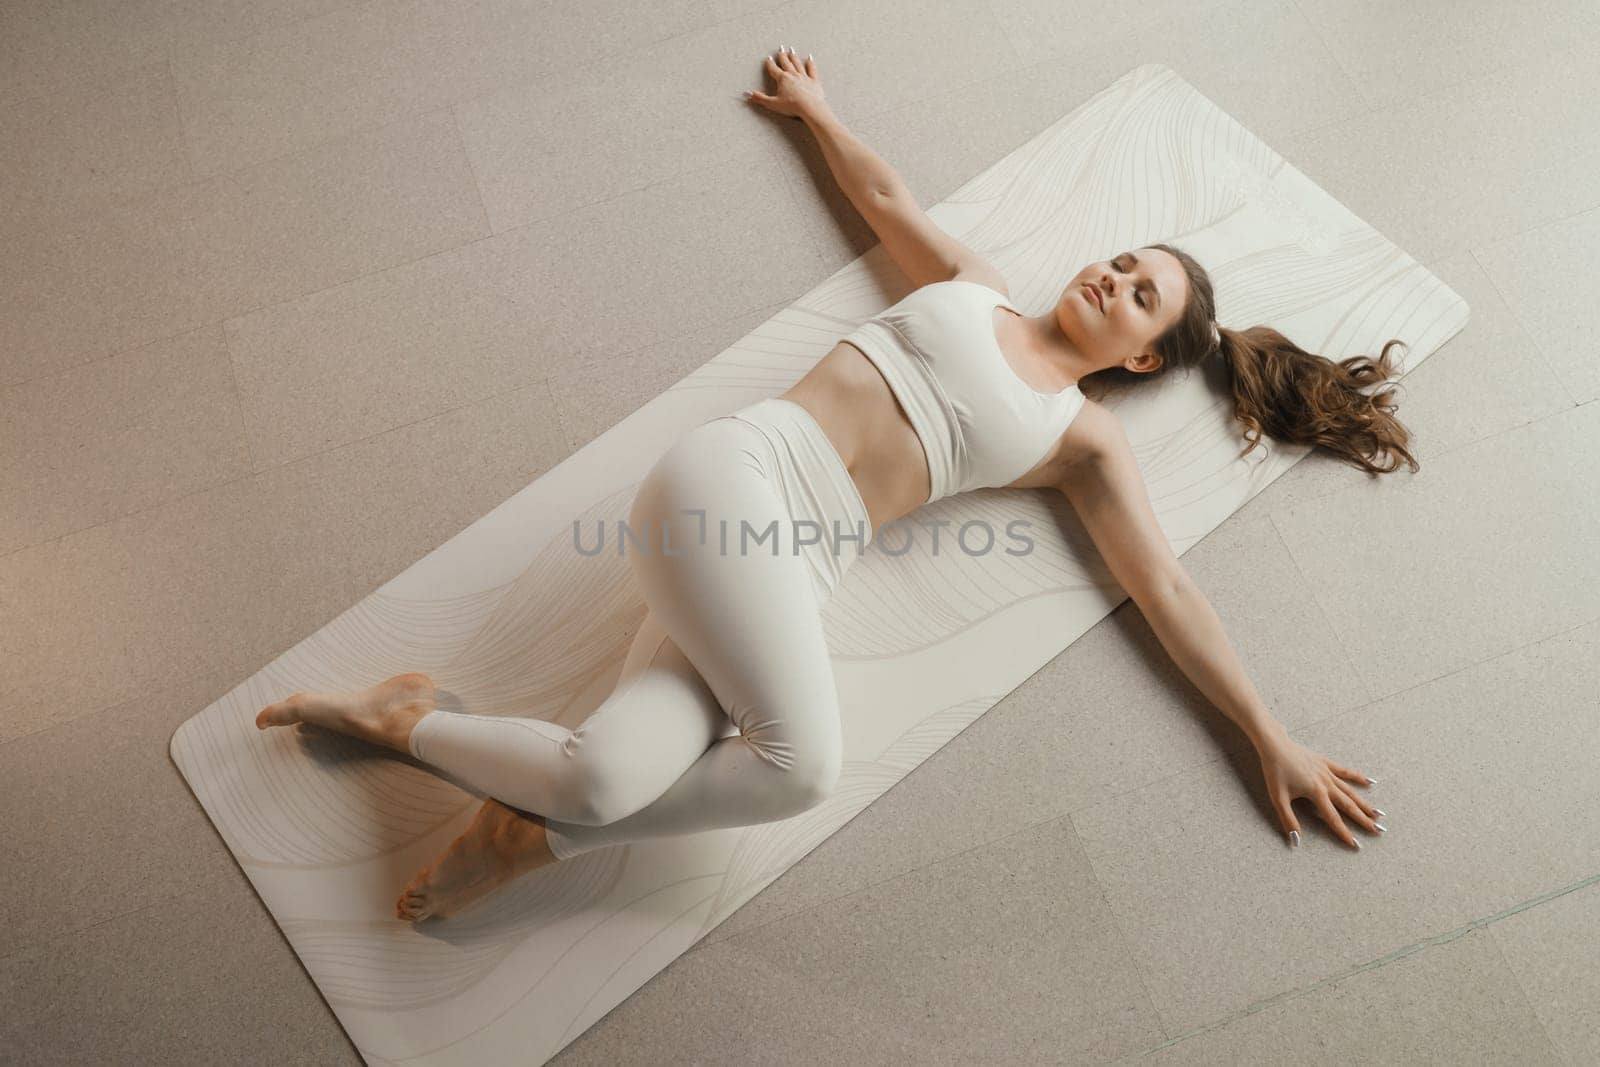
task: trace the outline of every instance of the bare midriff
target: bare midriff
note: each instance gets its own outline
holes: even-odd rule
[[[780,396],[802,406],[814,417],[845,464],[866,507],[873,531],[915,510],[927,501],[931,479],[925,452],[911,422],[882,375],[868,357],[849,342],[840,341],[806,375]],[[1058,458],[1059,446],[1009,487],[1036,487],[1052,484],[1051,470]]]

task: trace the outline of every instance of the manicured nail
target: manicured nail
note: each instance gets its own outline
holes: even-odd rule
[[[1378,831],[1382,832],[1386,832],[1386,828],[1380,823],[1375,822],[1374,826]]]
[[[807,58],[806,56],[807,61],[811,61],[813,58],[813,54],[809,53],[808,52]]]
[[[1379,817],[1386,817],[1386,813],[1382,810],[1375,807],[1374,806],[1374,810]]]
[[[1289,836],[1290,844],[1292,848],[1297,848],[1300,842],[1300,838],[1298,830],[1291,830]]]
[[[1369,777],[1368,783],[1369,785],[1373,784],[1377,784],[1378,779]]]
[[[1359,839],[1354,839],[1353,837],[1353,842],[1356,849],[1359,851],[1362,849]]]

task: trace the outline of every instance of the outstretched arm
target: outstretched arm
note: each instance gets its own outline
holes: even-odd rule
[[[1108,410],[1092,406],[1079,414],[1094,421],[1082,429],[1094,443],[1090,453],[1064,476],[1058,488],[1066,495],[1114,577],[1137,605],[1176,664],[1208,699],[1235,722],[1252,741],[1261,760],[1269,794],[1291,844],[1298,844],[1299,825],[1290,806],[1296,796],[1312,800],[1321,816],[1346,845],[1360,846],[1340,817],[1341,812],[1362,828],[1377,832],[1376,812],[1350,785],[1371,785],[1371,779],[1296,744],[1262,701],[1228,639],[1218,615],[1175,557],[1149,500],[1136,459],[1119,420]]]
[[[941,229],[923,210],[899,173],[846,127],[825,101],[814,58],[783,51],[766,59],[767,70],[776,84],[775,94],[749,92],[748,98],[777,113],[803,120],[815,137],[840,188],[877,235],[888,254],[915,287],[959,276],[986,284],[1009,296],[1004,280],[990,263]]]

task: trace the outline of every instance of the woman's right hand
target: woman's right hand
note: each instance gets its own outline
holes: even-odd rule
[[[786,47],[767,57],[765,66],[777,85],[774,95],[752,90],[746,92],[745,98],[756,102],[776,113],[790,117],[804,119],[827,108],[821,83],[817,74],[815,60],[809,55],[802,60],[793,50]]]

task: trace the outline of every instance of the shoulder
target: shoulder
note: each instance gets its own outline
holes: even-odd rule
[[[972,282],[986,286],[1009,300],[1010,294],[1004,278],[994,266],[985,260],[975,257],[961,262],[950,280],[959,280]]]
[[[1068,426],[1060,441],[1058,475],[1064,489],[1071,483],[1104,478],[1106,471],[1133,460],[1132,447],[1121,421],[1111,409],[1085,397],[1080,410]]]

